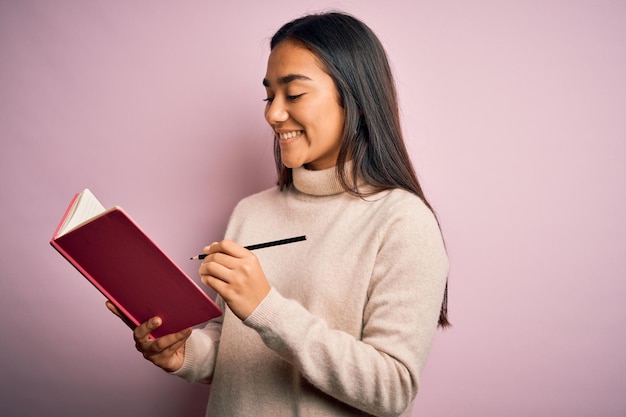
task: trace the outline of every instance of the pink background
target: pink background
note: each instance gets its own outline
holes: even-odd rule
[[[281,24],[308,11],[339,8],[361,17],[377,32],[388,50],[396,74],[409,148],[425,188],[440,216],[451,257],[450,310],[454,328],[438,334],[418,398],[415,416],[595,416],[626,416],[626,343],[623,334],[626,315],[626,203],[624,184],[626,177],[626,1],[599,1],[307,1],[267,0],[262,2],[164,1],[0,1],[0,189],[1,195],[0,416],[202,416],[209,388],[185,383],[148,364],[134,349],[130,332],[104,308],[104,299],[49,246],[48,240],[73,194],[89,186],[106,206],[122,205],[194,279],[198,264],[187,260],[205,244],[221,239],[230,210],[239,198],[274,184],[270,133],[263,120],[262,85],[269,38]]]

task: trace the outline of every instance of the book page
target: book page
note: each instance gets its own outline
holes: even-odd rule
[[[86,221],[102,213],[106,210],[89,189],[86,189],[81,192],[79,197],[72,208],[59,232],[58,236],[61,236],[75,228]]]

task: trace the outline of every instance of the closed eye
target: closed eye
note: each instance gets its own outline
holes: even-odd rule
[[[288,95],[287,98],[288,100],[293,101],[297,100],[298,99],[304,95],[305,94],[299,94],[297,95]]]
[[[301,93],[303,94],[293,95],[288,95],[286,96],[287,100],[291,101],[295,101],[302,97],[305,93]],[[268,97],[262,100],[267,103],[272,103],[274,99],[274,97]]]

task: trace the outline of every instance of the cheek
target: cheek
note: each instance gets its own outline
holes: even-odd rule
[[[330,104],[328,101],[321,103],[317,107],[317,111],[314,118],[312,112],[308,118],[310,121],[315,123],[320,130],[324,132],[325,135],[340,136],[343,130],[345,118],[344,113],[344,109],[341,107],[333,100]]]
[[[343,132],[345,121],[345,116],[343,108],[337,106],[333,110],[329,111],[326,119],[328,121],[329,127],[332,131],[335,136],[339,136],[340,139]]]

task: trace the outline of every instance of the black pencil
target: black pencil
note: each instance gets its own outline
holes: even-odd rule
[[[306,235],[299,236],[285,239],[284,239],[262,243],[245,246],[245,248],[249,250],[253,250],[265,248],[275,246],[287,244],[300,241],[306,240]],[[208,255],[204,254],[199,254],[189,259],[193,260],[199,260],[203,259]]]

